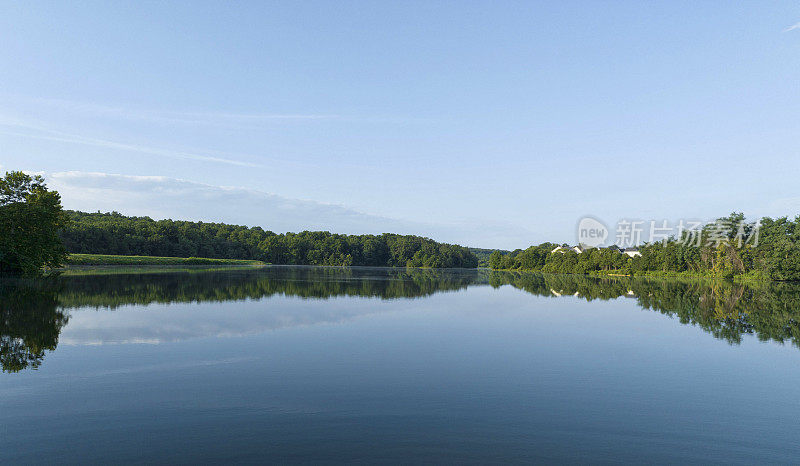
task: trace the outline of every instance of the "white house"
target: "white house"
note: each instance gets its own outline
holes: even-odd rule
[[[593,248],[585,247],[582,245],[577,245],[572,247],[564,246],[559,246],[555,248],[551,251],[551,254],[556,252],[561,253],[565,253],[570,250],[575,251],[578,255]]]
[[[635,248],[627,248],[622,251],[627,255],[632,258],[634,257],[641,256],[641,254],[638,249],[638,248],[633,247]]]
[[[580,254],[594,248],[578,245],[570,247],[561,245],[563,246],[558,246],[551,251],[551,253],[565,253],[571,250],[579,254]],[[623,253],[631,257],[640,256],[641,254],[637,248],[633,248],[621,249],[614,245],[605,248],[617,253]]]

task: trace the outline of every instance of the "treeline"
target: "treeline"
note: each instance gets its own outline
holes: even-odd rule
[[[572,251],[551,253],[558,244],[546,243],[523,250],[516,250],[504,255],[499,252],[492,253],[489,259],[489,266],[494,269],[532,270],[553,273],[599,273],[612,271],[628,275],[665,274],[707,276],[730,278],[738,276],[778,280],[800,280],[800,216],[792,220],[785,217],[776,219],[764,218],[758,224],[745,222],[743,213],[734,213],[705,225],[698,233],[683,232],[680,238],[671,237],[665,241],[649,243],[639,247],[640,256],[630,257],[612,248],[595,248],[579,253]]]
[[[391,234],[373,235],[347,235],[308,231],[278,234],[261,228],[215,223],[163,220],[156,221],[148,217],[130,217],[117,213],[90,213],[66,211],[69,222],[59,235],[69,253],[193,257],[259,260],[275,264],[346,266],[377,266],[451,268],[475,268],[479,262],[476,256],[465,247],[437,242],[430,239],[416,236]]]

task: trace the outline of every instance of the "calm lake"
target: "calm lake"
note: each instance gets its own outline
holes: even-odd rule
[[[469,270],[291,267],[249,269],[101,270],[99,274],[77,274],[46,281],[0,280],[0,463],[190,463],[207,462],[490,463],[523,462],[796,463],[800,458],[800,285],[781,283],[747,286],[721,281],[702,282],[505,273]]]

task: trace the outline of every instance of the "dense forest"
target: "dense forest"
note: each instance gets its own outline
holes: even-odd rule
[[[215,223],[165,220],[154,220],[148,217],[130,217],[117,213],[90,213],[66,211],[69,222],[61,232],[61,237],[68,252],[75,253],[241,259],[259,260],[274,264],[350,266],[386,266],[448,268],[474,268],[479,264],[476,256],[465,247],[440,243],[430,239],[416,236],[391,234],[373,235],[352,235],[334,234],[324,231],[277,234],[261,228]]]
[[[753,238],[757,223],[744,223],[744,215],[739,212],[706,224],[696,235],[685,231],[681,237],[646,244],[639,247],[640,256],[631,258],[614,248],[593,248],[580,253],[570,251],[552,253],[557,244],[546,243],[505,254],[494,252],[489,259],[489,266],[494,269],[532,270],[553,273],[593,273],[614,272],[627,275],[676,274],[730,278],[737,276],[778,280],[800,280],[800,216],[793,220],[784,217],[776,219],[766,218],[761,219],[757,234],[758,241],[746,241]]]

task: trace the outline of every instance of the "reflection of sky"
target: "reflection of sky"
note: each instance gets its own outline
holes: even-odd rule
[[[457,292],[438,293],[417,299],[384,300],[371,297],[333,297],[322,300],[276,295],[258,300],[243,300],[223,302],[185,303],[153,303],[146,305],[124,305],[113,310],[89,308],[69,310],[70,318],[59,339],[59,345],[154,344],[209,337],[232,337],[258,334],[285,328],[343,323],[374,314],[424,308],[434,310],[452,305],[453,301],[460,302],[466,294],[475,298],[491,299],[497,292],[489,287],[479,285]],[[535,296],[506,285],[501,292],[521,296],[531,306],[552,306],[567,305],[583,298],[569,296],[556,299]],[[492,302],[484,307],[463,306],[464,312],[483,313],[497,317],[506,311]],[[625,326],[625,320],[618,323]]]
[[[114,310],[75,310],[62,335],[62,342],[38,370],[0,376],[0,426],[15,426],[0,435],[0,462],[52,463],[57,459],[78,463],[147,462],[201,462],[210,458],[235,458],[248,463],[270,458],[278,462],[297,462],[299,451],[309,463],[339,458],[340,462],[414,462],[499,463],[532,461],[580,463],[601,460],[631,463],[788,462],[800,455],[796,387],[800,382],[797,348],[745,338],[741,346],[731,346],[698,328],[641,307],[629,299],[587,301],[576,297],[538,297],[511,287],[476,286],[453,293],[438,293],[422,299],[388,300],[349,297],[321,300],[276,296],[261,301],[133,306]],[[158,340],[156,344],[95,344]]]
[[[70,311],[70,318],[59,339],[61,345],[87,345],[137,343],[163,343],[203,337],[229,337],[263,333],[269,331],[289,327],[305,326],[343,322],[368,314],[402,308],[402,304],[367,298],[334,297],[325,300],[303,299],[294,297],[275,296],[255,301],[251,300],[223,302],[152,304],[123,306],[114,310],[87,308]]]

